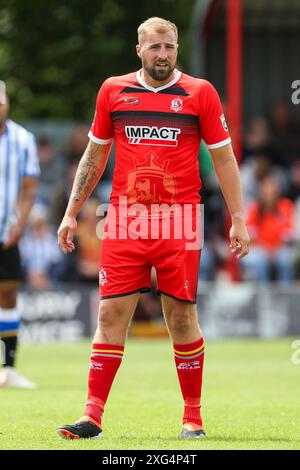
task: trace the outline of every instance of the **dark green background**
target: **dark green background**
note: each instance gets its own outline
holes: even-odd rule
[[[180,40],[179,60],[182,67],[188,72],[189,52],[189,26],[195,0],[153,0],[144,2],[135,0],[74,0],[67,2],[52,0],[46,2],[39,0],[0,0],[0,79],[6,80],[11,103],[11,118],[18,120],[42,118],[87,120],[93,114],[95,98],[101,82],[109,76],[124,74],[139,68],[140,63],[135,52],[137,26],[150,16],[161,16],[175,22],[179,28]]]

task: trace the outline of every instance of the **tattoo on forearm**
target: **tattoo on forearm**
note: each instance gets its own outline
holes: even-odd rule
[[[95,163],[94,159],[96,154],[98,150],[98,146],[91,145],[87,148],[78,168],[72,192],[72,201],[76,203],[80,201],[83,197],[88,196],[93,189],[99,179],[100,169]]]

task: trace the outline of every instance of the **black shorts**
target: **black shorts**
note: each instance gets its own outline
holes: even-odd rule
[[[20,281],[22,278],[21,262],[18,245],[7,249],[3,249],[3,244],[0,242],[0,281],[10,281],[8,280]]]

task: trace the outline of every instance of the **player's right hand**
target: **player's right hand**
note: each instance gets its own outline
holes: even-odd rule
[[[65,215],[62,221],[57,233],[58,239],[58,244],[60,248],[65,254],[70,253],[75,250],[75,246],[73,241],[75,230],[76,232],[77,226],[77,222],[75,217],[72,217]]]
[[[240,219],[235,219],[232,224],[229,235],[230,237],[230,247],[233,254],[239,259],[243,258],[244,256],[248,255],[249,251],[250,239],[244,220]]]
[[[3,243],[3,248],[6,249],[16,246],[22,236],[23,232],[23,226],[19,223],[17,223],[11,227],[8,233],[7,238],[4,244]]]

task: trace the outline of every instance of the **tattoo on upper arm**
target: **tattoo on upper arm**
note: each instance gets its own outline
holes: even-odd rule
[[[90,142],[81,160],[79,165],[74,183],[73,192],[73,202],[77,202],[84,196],[88,196],[95,186],[99,178],[101,169],[96,164],[96,157],[99,150],[99,145],[92,142]]]

